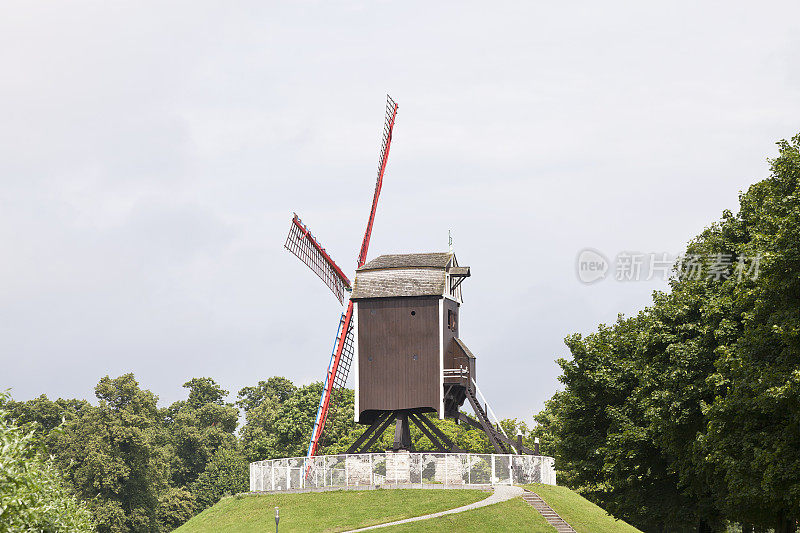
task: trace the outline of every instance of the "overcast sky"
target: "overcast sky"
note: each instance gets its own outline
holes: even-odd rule
[[[472,277],[464,282],[461,336],[477,356],[478,383],[499,416],[528,419],[559,386],[556,358],[568,355],[562,338],[643,308],[664,281],[620,282],[610,278],[588,286],[576,278],[576,255],[588,246],[613,259],[621,251],[680,253],[686,242],[737,202],[738,192],[766,176],[776,141],[800,132],[800,2],[676,2],[466,3],[48,2],[4,2],[0,17],[0,384],[20,400],[37,396],[90,398],[100,377],[131,372],[165,404],[186,397],[180,385],[192,377],[211,376],[232,393],[276,374],[302,384],[323,379],[341,308],[325,286],[282,246],[295,210],[349,275],[353,270],[372,198],[386,92],[400,103],[394,139],[369,255],[445,250],[450,229],[460,264],[472,266]]]

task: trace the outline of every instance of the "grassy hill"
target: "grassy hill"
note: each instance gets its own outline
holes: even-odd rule
[[[440,533],[465,533],[508,532],[543,533],[554,533],[555,531],[538,512],[520,498],[516,498],[507,501],[473,510],[418,522],[383,528],[377,531],[381,533],[413,532]]]
[[[536,493],[568,523],[579,533],[639,533],[641,531],[626,523],[613,517],[600,507],[582,497],[566,487],[536,484],[524,487]]]
[[[385,528],[381,532],[448,533],[509,532],[552,533],[556,530],[546,522],[544,518],[529,505],[520,499],[514,499],[509,501],[474,510],[424,521]],[[542,498],[579,533],[642,533],[637,529],[609,515],[601,508],[565,487],[535,484],[524,487],[536,492]]]
[[[178,529],[177,533],[207,533],[219,531],[238,533],[271,531],[274,526],[274,508],[279,505],[281,512],[280,532],[337,532],[432,513],[468,504],[485,498],[488,493],[478,490],[405,489],[401,490],[342,491],[317,493],[246,495],[227,498],[196,516]],[[510,532],[551,533],[555,531],[536,511],[518,497],[512,500],[462,513],[381,529],[387,533],[402,532],[462,533],[495,532]],[[527,487],[537,493],[580,533],[637,533],[637,529],[608,515],[600,508],[566,488],[543,485],[532,485]]]
[[[208,533],[221,531],[237,533],[272,531],[268,526],[274,527],[275,506],[279,506],[281,516],[280,533],[300,532],[304,533],[341,531],[433,513],[479,501],[487,497],[489,493],[478,490],[409,489],[405,490],[371,490],[361,491],[347,490],[315,493],[244,495],[226,498],[193,518],[175,531],[179,533]]]

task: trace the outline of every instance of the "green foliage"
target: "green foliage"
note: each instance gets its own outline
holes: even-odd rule
[[[46,454],[51,454],[71,487],[91,511],[97,530],[103,532],[167,531],[226,496],[248,490],[249,461],[280,457],[304,456],[322,389],[319,382],[296,388],[287,378],[274,377],[239,392],[237,405],[245,410],[246,423],[237,439],[238,408],[225,401],[228,393],[211,378],[195,378],[184,384],[188,398],[159,409],[155,394],[141,388],[131,373],[116,378],[104,377],[96,387],[97,405],[75,400],[49,400],[45,395],[26,402],[0,400],[11,416],[30,429],[30,442]],[[353,422],[354,392],[347,389],[340,391],[330,411],[320,453],[343,453],[365,428]],[[430,419],[461,448],[478,453],[491,453],[492,449],[482,432],[428,415]],[[529,442],[531,438],[527,425],[516,419],[502,422],[509,435],[521,430]],[[412,436],[416,449],[433,449],[432,443],[414,426]],[[393,433],[391,427],[373,447],[376,452],[392,445]]]
[[[90,509],[98,532],[156,531],[172,529],[219,498],[213,483],[219,482],[224,490],[242,490],[241,473],[247,466],[245,459],[237,455],[235,469],[232,457],[222,454],[216,464],[212,464],[219,450],[236,450],[238,443],[235,433],[239,410],[223,401],[227,393],[210,378],[196,378],[183,385],[189,390],[188,399],[161,410],[157,406],[157,397],[148,391],[141,389],[131,373],[115,378],[102,378],[96,387],[97,407],[83,401],[59,400],[52,402],[43,396],[27,402],[6,401],[5,405],[13,417],[35,431],[31,440],[52,457],[74,490]]]
[[[133,531],[152,531],[158,529],[156,515],[159,494],[167,488],[168,462],[163,448],[165,437],[160,424],[155,395],[141,389],[131,373],[115,379],[104,377],[95,389],[99,402],[99,406],[84,409],[73,419],[65,422],[62,432],[55,437],[52,450],[60,466],[82,499],[86,500],[93,511],[98,530],[102,532]]]
[[[611,511],[648,531],[722,531],[729,520],[788,533],[791,521],[800,517],[800,294],[800,139],[799,135],[790,142],[779,142],[780,156],[771,162],[772,175],[741,194],[739,213],[728,212],[688,244],[686,253],[712,259],[722,254],[734,258],[726,277],[695,279],[676,270],[668,293],[654,293],[652,305],[633,318],[623,318],[586,336],[574,335],[565,339],[573,358],[559,361],[565,390],[556,394],[537,417],[545,451],[555,454],[562,480]],[[737,257],[761,257],[759,271],[737,270]]]
[[[188,520],[194,515],[195,505],[195,496],[190,492],[184,489],[175,487],[169,487],[159,498],[156,513],[159,524],[164,532],[173,530]]]
[[[9,422],[7,411],[0,405],[0,533],[11,532],[85,532],[92,531],[91,515],[84,504],[79,503],[67,487],[51,461],[42,459],[37,453],[33,434]],[[0,393],[0,400],[4,399],[4,394]]]
[[[245,387],[239,391],[237,405],[246,412],[260,405],[267,399],[272,399],[279,403],[285,402],[298,388],[287,378],[274,376],[265,381],[260,381],[255,387]]]
[[[236,447],[237,440],[234,434],[238,421],[238,409],[233,405],[223,401],[229,392],[222,389],[210,378],[195,378],[183,385],[190,390],[188,401],[175,402],[165,412],[166,426],[170,443],[174,450],[171,456],[171,486],[187,486],[194,482],[204,470],[217,450],[223,447]]]
[[[191,486],[191,491],[195,496],[198,504],[201,509],[208,507],[216,503],[224,496],[228,496],[247,491],[249,487],[249,464],[243,454],[234,448],[225,447],[217,450],[204,471]]]
[[[6,398],[3,406],[7,411],[9,416],[15,420],[18,425],[30,425],[45,433],[60,426],[64,420],[72,420],[82,410],[91,406],[84,400],[70,400],[58,399],[52,402],[45,394],[26,402],[19,402]]]
[[[313,412],[298,411],[298,408],[312,410],[310,398],[316,393],[318,403],[322,385],[317,383],[298,389],[287,378],[273,377],[265,381],[260,381],[256,387],[246,387],[239,391],[237,404],[245,411],[246,423],[241,433],[241,441],[245,455],[249,461],[268,459],[282,456],[286,457],[287,448],[300,451],[292,455],[304,455],[305,450],[300,450],[302,441],[308,439],[316,412],[316,404],[313,405]],[[305,436],[292,446],[290,438],[297,438],[305,431]],[[292,437],[281,435],[281,429],[289,429],[292,433]],[[298,428],[292,427],[295,423],[303,426]],[[299,394],[299,398],[294,397]]]
[[[223,390],[213,379],[206,377],[201,378],[193,378],[182,386],[190,390],[189,396],[186,402],[188,406],[194,409],[198,409],[208,404],[224,405],[224,399],[227,395],[229,391]]]

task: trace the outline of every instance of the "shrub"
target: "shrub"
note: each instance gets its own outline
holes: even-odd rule
[[[60,474],[49,459],[45,460],[36,454],[33,433],[24,430],[9,422],[7,413],[0,408],[0,533],[13,532],[87,532],[93,530],[91,514],[84,504],[78,502],[66,486]],[[0,392],[0,404],[6,396]]]

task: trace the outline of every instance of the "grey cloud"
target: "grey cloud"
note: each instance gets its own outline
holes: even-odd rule
[[[301,383],[323,378],[340,308],[324,286],[281,248],[292,211],[297,211],[347,272],[352,272],[372,195],[385,91],[398,99],[400,112],[370,254],[445,249],[452,228],[459,259],[474,270],[464,287],[463,336],[478,357],[481,386],[499,415],[529,418],[558,387],[555,357],[567,355],[561,338],[642,308],[661,283],[578,283],[573,262],[577,251],[589,245],[611,256],[625,249],[676,252],[725,208],[736,207],[737,192],[767,174],[765,158],[775,153],[774,141],[796,134],[800,109],[796,1],[761,3],[632,5],[626,2],[537,5],[529,3],[485,4],[238,3],[9,3],[0,22],[0,315],[0,388],[12,387],[18,399],[39,395],[87,397],[101,375],[132,371],[166,403],[180,397],[185,379],[210,374],[231,391],[278,373]]]

